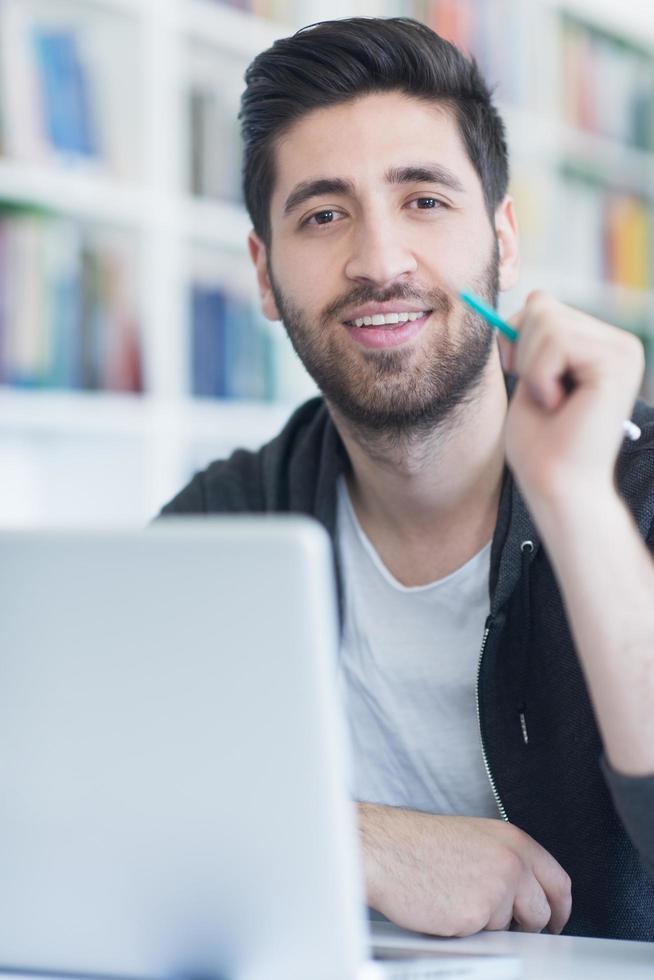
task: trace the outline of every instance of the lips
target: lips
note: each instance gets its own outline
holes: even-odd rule
[[[357,327],[347,323],[345,325],[348,332],[361,346],[372,349],[384,349],[398,346],[413,338],[421,331],[428,321],[431,315],[431,310],[426,315],[415,320],[402,323],[379,326],[367,326]]]

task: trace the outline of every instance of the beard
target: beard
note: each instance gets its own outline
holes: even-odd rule
[[[398,284],[384,293],[375,293],[369,286],[357,290],[325,311],[316,325],[285,295],[275,280],[268,259],[268,275],[279,313],[295,351],[328,402],[353,429],[368,437],[403,441],[434,430],[453,416],[454,412],[474,399],[495,343],[494,332],[484,320],[443,289],[434,289],[419,296],[405,284]],[[431,309],[434,321],[425,325],[418,341],[394,348],[372,350],[361,348],[338,331],[347,331],[341,322],[336,323],[338,312],[365,303],[398,301],[424,302],[423,309]],[[495,238],[492,256],[484,270],[470,281],[473,289],[492,306],[496,305],[499,288],[499,246]],[[460,318],[454,338],[452,334],[453,319],[458,310]]]

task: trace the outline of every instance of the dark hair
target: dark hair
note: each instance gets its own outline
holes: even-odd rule
[[[300,117],[314,109],[332,106],[369,93],[397,90],[427,102],[444,104],[453,111],[471,161],[480,178],[487,210],[492,224],[495,209],[505,196],[508,184],[508,158],[504,125],[492,101],[492,95],[476,63],[426,25],[410,18],[352,18],[310,24],[257,55],[247,68],[239,115],[243,142],[243,196],[253,227],[268,249],[271,243],[270,202],[276,179],[275,143]]]

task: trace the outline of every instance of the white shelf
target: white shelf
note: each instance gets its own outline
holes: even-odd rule
[[[143,188],[118,184],[98,171],[93,172],[87,164],[78,166],[72,165],[68,169],[48,168],[2,159],[0,163],[0,199],[26,205],[31,205],[89,220],[133,227],[143,227],[147,216],[148,196]]]
[[[227,202],[210,201],[205,199],[188,197],[184,200],[183,211],[183,220],[184,232],[187,238],[199,244],[235,249],[245,252],[247,247],[247,237],[252,225],[245,209],[241,206]]]
[[[566,125],[561,125],[560,130],[563,152],[566,157],[580,160],[604,178],[609,185],[626,187],[649,199],[654,201],[654,154],[634,147],[625,146],[603,136]]]
[[[158,0],[82,0],[82,2],[91,8],[97,8],[102,11],[107,11],[129,16],[133,17],[137,17],[142,15],[156,6]]]
[[[613,186],[626,189],[654,201],[654,153],[627,146],[595,133],[577,128],[550,117],[540,116],[510,105],[503,105],[500,111],[506,123],[513,157],[535,158],[549,167],[555,167],[563,163],[577,163],[597,175],[599,180]]]
[[[44,209],[57,213],[101,223],[115,224],[142,230],[153,217],[153,196],[145,187],[123,185],[102,175],[100,171],[94,174],[87,165],[65,169],[53,169],[0,159],[0,200]],[[179,198],[169,195],[165,207],[166,213],[181,214],[182,232],[186,238],[216,247],[245,250],[251,223],[244,207],[227,201],[217,201],[185,195]]]
[[[537,269],[527,266],[521,272],[519,285],[505,296],[523,297],[533,288],[544,288],[563,301],[580,306],[592,306],[606,309],[607,319],[615,311],[629,312],[633,314],[654,317],[654,290],[640,290],[614,284],[599,280],[591,281],[553,270]],[[654,335],[654,319],[651,327]]]
[[[210,0],[182,0],[184,7],[182,18],[183,30],[189,39],[225,48],[249,61],[258,53],[270,46],[279,38],[287,36],[292,32],[292,28],[266,21],[251,14]]]
[[[11,432],[68,436],[127,436],[137,438],[146,438],[155,426],[160,433],[182,432],[186,440],[229,442],[235,444],[242,438],[249,444],[270,437],[278,431],[296,406],[289,403],[183,398],[167,400],[146,396],[104,392],[33,390],[0,387],[0,435]]]
[[[553,277],[552,281],[557,285],[558,290],[572,301],[587,304],[592,301],[600,308],[629,310],[643,315],[650,314],[654,311],[654,291],[648,290],[640,290],[601,281],[591,282],[580,281],[571,276],[558,275]]]
[[[136,395],[126,395],[103,392],[91,392],[15,389],[3,386],[0,390],[0,433],[21,432],[27,434],[120,436],[141,437],[146,435],[146,420],[152,402],[147,398]]]
[[[278,433],[290,416],[296,405],[287,403],[269,402],[252,402],[232,400],[211,401],[206,399],[188,399],[180,407],[180,422],[185,440],[189,442],[227,444],[234,447],[238,444],[248,448],[257,447]]]

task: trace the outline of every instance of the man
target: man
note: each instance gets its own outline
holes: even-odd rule
[[[358,805],[369,904],[402,926],[447,936],[503,927],[654,940],[654,820],[654,563],[646,544],[654,548],[654,410],[638,401],[633,417],[644,431],[638,443],[623,442],[623,421],[631,416],[643,373],[643,349],[635,338],[535,292],[512,321],[520,336],[515,347],[502,341],[456,298],[466,286],[495,304],[498,292],[516,284],[519,240],[511,197],[503,126],[474,64],[416,20],[353,19],[313,25],[258,55],[248,69],[242,103],[245,199],[254,228],[248,239],[265,316],[283,321],[296,350],[325,396],[301,407],[276,439],[257,453],[239,452],[199,473],[162,513],[299,511],[317,516],[333,537],[341,601],[341,673],[354,746],[354,796]]]

